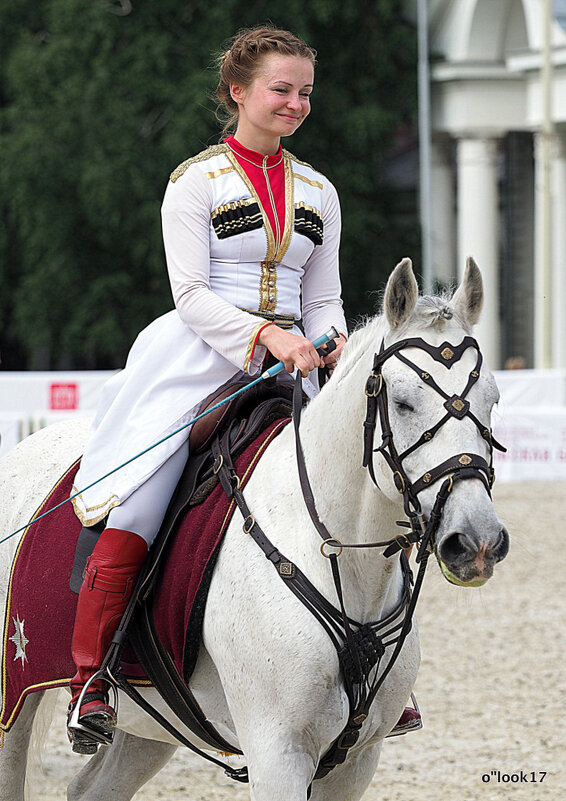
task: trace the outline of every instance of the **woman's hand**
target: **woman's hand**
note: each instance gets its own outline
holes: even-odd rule
[[[265,346],[276,359],[283,362],[287,371],[292,374],[295,365],[305,379],[313,369],[324,366],[324,362],[310,341],[305,337],[291,333],[274,325],[267,325],[260,333],[258,340],[259,344]]]

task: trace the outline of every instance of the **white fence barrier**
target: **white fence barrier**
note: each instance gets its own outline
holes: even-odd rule
[[[115,371],[83,371],[23,372],[15,371],[0,373],[0,456],[29,434],[52,423],[78,416],[92,416],[96,409],[103,385]]]
[[[496,475],[499,481],[550,480],[566,480],[566,370],[511,370],[495,372],[495,376],[501,393],[501,402],[494,416],[494,432],[497,439],[508,448],[506,453],[495,452]],[[54,422],[77,416],[93,415],[104,383],[114,373],[110,371],[82,372],[12,372],[0,373],[0,456],[28,434]]]

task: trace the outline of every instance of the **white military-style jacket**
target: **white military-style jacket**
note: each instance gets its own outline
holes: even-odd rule
[[[105,386],[73,491],[77,492],[195,417],[202,400],[223,383],[243,373],[259,374],[267,350],[256,343],[262,326],[276,315],[278,322],[300,334],[295,322],[301,319],[306,336],[312,340],[333,327],[342,334],[347,332],[342,306],[338,261],[340,211],[336,190],[325,177],[283,149],[285,184],[285,224],[278,243],[255,188],[226,143],[211,147],[181,164],[170,176],[162,207],[162,222],[167,265],[176,309],[153,321],[135,340],[124,369],[112,377]],[[93,525],[142,485],[189,436],[188,427],[78,496],[72,503],[83,524]]]

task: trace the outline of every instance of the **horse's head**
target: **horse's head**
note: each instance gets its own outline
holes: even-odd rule
[[[390,496],[401,492],[407,514],[416,529],[421,524],[430,534],[437,558],[446,578],[454,583],[477,587],[491,577],[494,565],[507,555],[509,538],[507,532],[495,514],[490,491],[493,479],[492,456],[494,447],[498,447],[491,434],[491,412],[499,396],[493,376],[484,365],[476,342],[470,334],[480,315],[483,299],[481,272],[472,259],[468,259],[462,283],[452,297],[420,297],[410,261],[406,259],[396,267],[387,284],[384,301],[385,331],[380,351],[375,356],[372,377],[368,383],[369,395],[375,393],[378,422],[382,429],[381,457],[375,456],[374,467],[379,486]],[[366,443],[366,462],[370,450]]]

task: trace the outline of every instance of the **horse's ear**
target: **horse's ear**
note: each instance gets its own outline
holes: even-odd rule
[[[466,261],[466,266],[463,278],[461,284],[453,296],[451,304],[458,315],[471,326],[475,326],[480,317],[484,299],[483,284],[481,273],[473,258],[468,257]]]
[[[407,320],[412,313],[416,305],[418,297],[418,285],[413,272],[411,260],[405,257],[396,267],[389,278],[386,287],[384,299],[384,311],[388,322],[391,329],[395,329]]]

